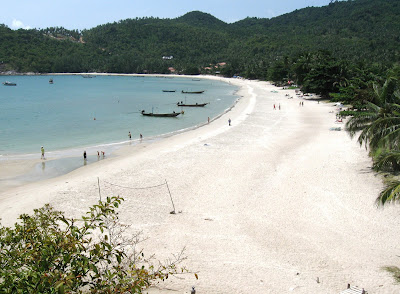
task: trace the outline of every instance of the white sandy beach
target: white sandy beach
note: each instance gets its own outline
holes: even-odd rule
[[[100,178],[102,196],[120,195],[125,198],[120,215],[122,222],[132,225],[132,230],[143,230],[144,236],[149,238],[143,245],[147,254],[155,253],[162,260],[186,247],[186,266],[200,277],[197,281],[192,273],[174,278],[151,289],[148,293],[189,293],[193,285],[198,293],[338,293],[346,288],[348,283],[362,287],[370,293],[400,293],[400,288],[382,266],[400,266],[400,216],[398,207],[389,205],[383,209],[375,206],[374,202],[383,186],[381,178],[370,170],[371,162],[366,150],[344,131],[344,124],[335,124],[334,104],[318,103],[297,98],[293,90],[281,90],[265,82],[229,79],[242,87],[239,93],[242,97],[232,110],[205,126],[152,143],[147,142],[119,150],[119,156],[88,165],[61,177],[12,188],[0,193],[0,217],[4,225],[12,225],[20,213],[31,213],[33,209],[48,203],[72,217],[83,215],[99,198],[97,178]],[[146,187],[161,184],[167,179],[178,215],[171,215],[172,206],[166,186],[142,190],[127,189],[121,187]],[[342,131],[330,131],[331,127],[342,127]],[[287,100],[287,92],[295,98]],[[232,119],[232,126],[228,126],[228,118]],[[299,106],[299,101],[304,101],[304,107]]]

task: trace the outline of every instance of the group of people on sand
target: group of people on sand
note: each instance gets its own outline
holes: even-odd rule
[[[45,157],[45,150],[43,146],[41,146],[41,159],[43,160],[47,159]],[[97,151],[97,157],[100,158],[100,153],[103,159],[105,156],[105,152],[103,151]],[[87,159],[87,155],[86,150],[84,150],[83,155],[84,161],[88,160]]]
[[[338,112],[336,115],[336,121],[334,122],[339,123],[343,123],[343,118],[342,117]]]
[[[280,110],[281,109],[280,102],[278,105],[278,109]],[[275,110],[276,110],[276,106],[274,103],[273,108]]]
[[[41,146],[41,159],[43,160],[47,159],[45,157],[45,150],[43,146]],[[103,159],[105,156],[105,152],[103,151],[97,151],[97,157],[100,158],[100,155]],[[84,161],[88,160],[87,159],[87,155],[86,150],[84,150],[83,155]],[[131,140],[132,136],[130,130],[128,134],[129,140]],[[141,140],[142,140],[143,136],[142,134],[139,135],[140,139]]]

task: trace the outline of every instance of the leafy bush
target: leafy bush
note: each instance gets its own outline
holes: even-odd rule
[[[0,225],[0,293],[139,293],[156,281],[164,280],[170,275],[187,272],[185,268],[177,268],[185,258],[182,251],[164,264],[159,263],[154,266],[154,257],[145,258],[142,250],[138,251],[137,246],[142,239],[140,232],[128,237],[125,233],[127,226],[120,223],[116,209],[124,199],[119,197],[108,197],[107,200],[91,207],[85,216],[78,220],[68,218],[48,205],[34,211],[32,216],[24,214],[19,217],[20,222],[15,224],[14,229]]]
[[[358,114],[361,112],[357,111],[350,110],[346,110],[344,111],[340,111],[340,113],[339,113],[341,117],[353,116]]]

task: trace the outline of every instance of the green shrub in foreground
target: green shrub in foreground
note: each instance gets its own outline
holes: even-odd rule
[[[0,225],[0,293],[140,293],[154,282],[168,278],[168,276],[186,272],[185,268],[178,268],[178,264],[184,260],[183,251],[165,264],[158,263],[154,265],[154,258],[146,259],[142,251],[137,251],[136,247],[141,240],[140,233],[127,237],[124,232],[127,227],[119,222],[116,210],[123,199],[119,197],[108,197],[107,200],[91,207],[85,216],[78,220],[66,218],[61,211],[56,211],[48,205],[34,211],[33,215],[22,214],[19,218],[20,222],[15,224],[14,228],[10,228]]]

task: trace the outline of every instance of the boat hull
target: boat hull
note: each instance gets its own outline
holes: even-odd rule
[[[185,94],[202,94],[204,91],[205,90],[201,91],[183,91],[182,89],[182,93]]]
[[[179,113],[172,112],[174,113],[147,113],[143,111],[140,113],[144,116],[161,117],[175,117],[179,115],[181,113],[177,112]]]
[[[4,82],[3,81],[3,85],[6,86],[16,86],[17,84],[16,83]]]
[[[177,106],[184,107],[203,107],[209,103],[194,104],[183,104],[177,103]]]

